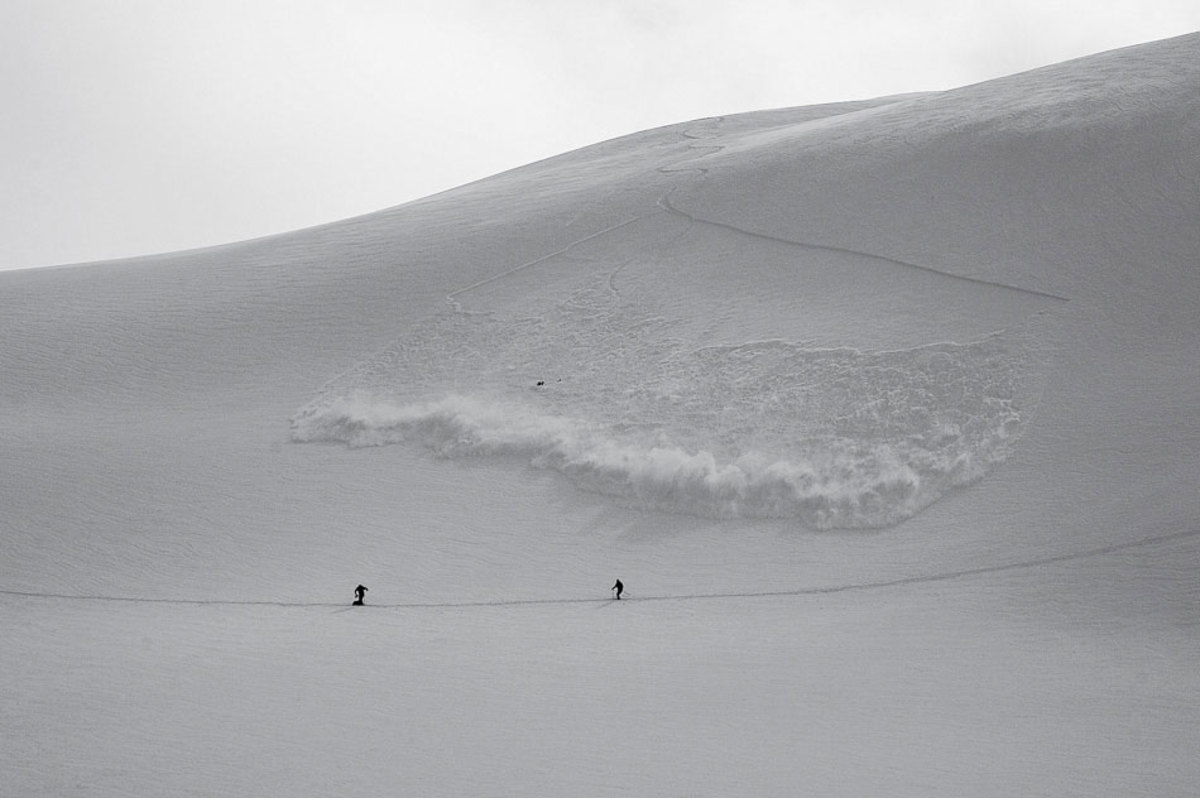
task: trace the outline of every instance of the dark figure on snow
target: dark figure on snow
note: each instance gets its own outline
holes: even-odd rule
[[[617,579],[614,585],[610,590],[615,591],[615,599],[620,600],[624,587],[620,579]]]
[[[363,606],[365,593],[369,589],[361,584],[354,589],[355,597],[355,601],[353,602],[353,606]]]

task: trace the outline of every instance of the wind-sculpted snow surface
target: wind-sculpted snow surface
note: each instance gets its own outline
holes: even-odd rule
[[[601,288],[582,290],[541,318],[512,318],[455,311],[441,315],[416,336],[400,342],[351,370],[293,418],[293,440],[342,442],[356,448],[412,441],[444,457],[521,456],[534,466],[562,472],[580,486],[637,507],[715,517],[793,518],[816,529],[882,527],[909,517],[950,490],[977,481],[1006,456],[1021,427],[1021,357],[1002,333],[968,344],[947,343],[887,352],[813,348],[787,341],[757,341],[725,346],[691,346],[673,335],[673,322]]]

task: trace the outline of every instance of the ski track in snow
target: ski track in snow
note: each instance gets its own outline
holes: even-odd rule
[[[1068,302],[1068,298],[1053,294],[956,274],[925,265],[905,261],[879,254],[847,248],[793,240],[750,230],[728,223],[700,217],[682,210],[672,204],[671,197],[679,186],[671,188],[658,199],[658,205],[666,211],[694,223],[708,225],[742,235],[810,250],[846,255],[933,274],[948,279],[996,288],[1001,288],[1035,297]],[[703,145],[691,145],[691,149],[707,149],[712,150],[659,169],[662,173],[694,172],[703,175],[710,171],[706,168],[698,165],[680,166],[724,150],[724,145],[707,144]],[[696,141],[703,141],[705,137],[685,130],[681,136]],[[724,121],[724,117],[713,117],[710,121],[718,125]]]
[[[1079,552],[1075,552],[1035,559],[885,580],[783,590],[654,595],[631,595],[621,600],[634,602],[675,601],[816,596],[851,592],[883,590],[1013,571],[1027,570],[1057,564],[1113,555],[1122,552],[1161,545],[1200,536],[1200,529],[1150,537]],[[340,603],[322,602],[292,602],[253,600],[189,599],[67,594],[8,590],[0,589],[0,595],[22,598],[90,602],[135,603],[198,606],[251,606],[293,608],[335,608],[346,611],[359,608]],[[452,609],[605,603],[612,602],[613,598],[547,598],[457,602],[414,602],[366,604],[362,609]]]
[[[659,205],[668,212],[698,224],[708,225],[746,236],[788,245],[809,250],[854,256],[868,260],[925,272],[949,279],[988,287],[1001,288],[1035,297],[1054,300],[1060,302],[1069,302],[1068,298],[1053,294],[991,281],[955,274],[928,266],[921,265],[878,254],[847,248],[797,241],[750,230],[731,224],[701,217],[682,211],[671,203],[671,191],[659,199]]]

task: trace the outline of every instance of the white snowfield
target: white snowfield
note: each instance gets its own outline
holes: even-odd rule
[[[192,252],[0,275],[0,795],[33,796],[1051,796],[1193,798],[1200,790],[1200,33],[1090,57],[952,91],[698,120],[601,143],[396,208],[296,233]],[[366,607],[349,607],[356,584],[367,585]]]

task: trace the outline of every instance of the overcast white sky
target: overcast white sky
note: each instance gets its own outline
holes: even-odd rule
[[[1078,56],[1200,30],[1200,2],[1191,0],[480,0],[0,0],[0,269],[95,260],[205,246],[291,230],[378,210],[587,144],[657,126],[712,115],[960,86]]]

